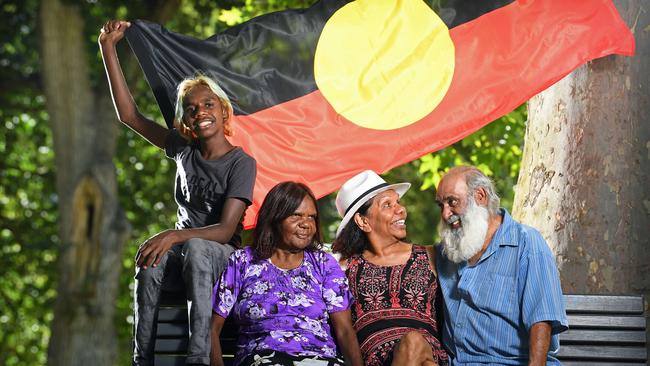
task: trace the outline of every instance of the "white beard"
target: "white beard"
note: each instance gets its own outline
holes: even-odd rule
[[[443,254],[451,261],[455,263],[460,263],[468,260],[481,251],[488,231],[488,223],[489,215],[488,210],[484,207],[476,205],[475,200],[471,196],[465,213],[460,215],[461,225],[458,229],[452,229],[449,224],[441,220],[439,227],[439,232],[442,238],[443,250]]]

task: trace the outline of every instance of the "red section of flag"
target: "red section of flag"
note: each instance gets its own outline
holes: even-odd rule
[[[610,0],[587,0],[539,1],[518,1],[450,30],[456,49],[456,69],[450,89],[438,107],[423,119],[407,127],[388,131],[371,130],[357,126],[336,113],[319,91],[247,116],[237,116],[235,144],[243,146],[258,162],[258,180],[255,188],[253,205],[246,216],[245,227],[253,226],[256,212],[268,190],[279,181],[296,180],[307,183],[319,198],[336,190],[345,180],[364,169],[382,172],[452,144],[512,110],[589,60],[611,54],[634,55],[634,38]]]

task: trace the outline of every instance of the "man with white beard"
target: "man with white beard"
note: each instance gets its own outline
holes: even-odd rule
[[[474,167],[457,167],[450,170],[440,182],[437,189],[436,200],[441,210],[440,234],[442,241],[436,256],[439,279],[445,305],[444,310],[443,343],[448,349],[451,365],[559,365],[556,355],[559,348],[558,334],[568,328],[557,267],[552,253],[541,235],[537,230],[514,221],[507,211],[499,206],[499,198],[490,179]]]

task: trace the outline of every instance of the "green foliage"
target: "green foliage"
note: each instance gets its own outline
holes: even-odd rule
[[[10,106],[0,109],[0,119],[2,135],[0,142],[0,194],[0,268],[4,269],[0,281],[0,327],[6,331],[0,332],[0,365],[16,365],[22,360],[28,363],[43,364],[49,332],[48,325],[52,317],[52,305],[54,298],[55,263],[58,240],[56,221],[57,196],[54,187],[53,157],[51,134],[46,122],[48,117],[43,110],[44,97],[36,95],[31,98],[9,98]],[[32,110],[31,115],[20,111]]]
[[[36,20],[37,16],[38,2],[34,0],[22,1],[0,1],[0,11],[3,15],[3,20],[0,26],[0,97],[3,103],[12,102],[7,99],[16,97],[15,89],[19,89],[20,93],[24,93],[29,89],[36,89],[38,78],[39,60],[37,51],[38,45]]]
[[[50,334],[49,325],[52,318],[52,306],[55,294],[54,285],[56,278],[55,263],[58,245],[56,204],[57,198],[54,181],[52,141],[44,106],[44,98],[39,89],[36,15],[38,5],[36,1],[7,1],[0,4],[4,16],[0,28],[0,131],[0,226],[0,267],[2,271],[0,278],[0,365],[45,364],[45,351]]]

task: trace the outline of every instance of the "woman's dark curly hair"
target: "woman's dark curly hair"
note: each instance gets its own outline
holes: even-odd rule
[[[292,215],[300,205],[305,197],[309,197],[313,202],[316,209],[316,221],[315,219],[316,230],[312,242],[305,250],[314,251],[318,250],[322,248],[322,241],[320,228],[318,208],[315,196],[309,188],[304,184],[296,182],[282,182],[273,187],[269,192],[265,198],[258,213],[256,226],[253,233],[253,247],[255,251],[256,259],[266,259],[270,258],[276,248],[283,241],[282,230],[282,224],[283,220]]]
[[[336,253],[341,253],[342,258],[348,259],[354,255],[358,255],[362,254],[364,250],[370,246],[370,243],[365,232],[361,230],[352,218],[348,222],[332,245],[332,251]],[[367,216],[368,209],[370,208],[375,198],[373,197],[362,205],[356,212],[363,216]]]

